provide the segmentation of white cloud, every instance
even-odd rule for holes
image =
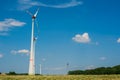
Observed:
[[[59,70],[57,71],[62,70],[66,69],[66,67],[53,67],[55,68],[51,67],[53,68],[45,68],[45,70],[50,70],[55,71]]]
[[[105,57],[100,57],[100,60],[104,61],[108,58]]]
[[[31,8],[33,6],[39,6],[39,2],[30,0],[18,0],[19,5],[18,9],[21,10],[25,10]]]
[[[99,43],[97,42],[94,43],[97,45],[99,45]]]
[[[26,24],[26,23],[19,21],[15,19],[10,18],[8,19],[3,20],[5,21],[0,21],[0,32],[5,31],[7,31],[12,28],[16,27],[20,27]]]
[[[81,5],[84,3],[82,1],[72,0],[70,2],[61,4],[53,5],[49,4],[45,4],[41,2],[37,1],[27,0],[19,0],[19,5],[20,3],[19,10],[23,10],[31,8],[33,6],[41,6],[45,7],[58,8],[67,8],[76,6]]]
[[[0,54],[0,58],[4,57],[3,56],[3,54]]]
[[[86,69],[88,70],[95,69],[95,66],[94,65],[90,65],[85,68]]]
[[[44,59],[43,57],[42,61],[46,61],[45,57]]]
[[[118,38],[117,42],[120,43],[120,38]]]
[[[18,50],[18,53],[29,53],[29,50],[24,49],[22,50]]]
[[[79,2],[75,0],[71,0],[71,2],[62,4],[54,5],[49,5],[41,3],[40,2],[40,6],[48,7],[57,8],[67,8],[77,6],[83,4],[83,2]]]
[[[89,43],[91,41],[89,37],[89,34],[87,33],[85,33],[82,35],[79,34],[75,35],[76,36],[71,39],[75,41],[75,42],[82,43]]]
[[[23,49],[21,50],[12,50],[11,53],[14,54],[19,54],[17,53],[22,54],[29,54],[29,50]]]
[[[9,34],[5,32],[0,32],[0,35],[3,36],[8,36]]]

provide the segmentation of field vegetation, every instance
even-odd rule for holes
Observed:
[[[55,75],[47,76],[48,75],[41,76],[37,76],[39,75],[35,76],[21,75],[14,75],[16,76],[12,75],[0,75],[0,80],[120,80],[120,75]]]
[[[42,75],[36,74],[35,76],[31,76],[26,73],[22,73],[20,74],[19,72],[19,74],[13,71],[11,71],[8,73],[4,73],[4,74],[0,72],[0,80],[120,80],[120,65],[116,65],[118,66],[108,67],[100,67],[95,69],[87,70],[78,70],[70,71],[69,70],[68,75]]]
[[[71,75],[82,75],[80,74],[85,75],[109,75],[116,74],[120,74],[120,65],[116,65],[118,66],[108,67],[101,67],[93,69],[87,70],[77,70],[69,71],[68,74]]]

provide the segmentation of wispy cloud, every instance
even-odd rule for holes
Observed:
[[[120,38],[118,38],[117,43],[120,43]]]
[[[57,71],[62,70],[66,69],[66,67],[53,67],[51,68],[45,68],[45,70],[50,70],[55,71],[59,70]]]
[[[5,21],[0,21],[0,31],[7,31],[11,28],[18,27],[20,27],[26,24],[25,22],[22,22],[15,19],[10,18],[8,19],[3,20]]]
[[[82,3],[84,2],[73,0],[71,0],[71,2],[61,4],[55,5],[49,5],[41,3],[39,3],[41,7],[42,6],[46,7],[59,8],[67,8],[76,6],[84,4]]]
[[[100,60],[104,61],[108,58],[105,57],[100,57]]]
[[[71,39],[74,40],[75,42],[82,43],[89,43],[91,40],[88,33],[83,33],[82,35],[78,34],[77,34]]]
[[[7,31],[8,31],[12,28],[24,26],[26,23],[25,22],[21,22],[21,21],[14,19],[10,18],[8,19],[4,19],[4,21],[0,21],[0,35],[4,36],[8,35]]]
[[[19,21],[15,19],[10,18],[8,19],[3,20],[5,21],[0,21],[0,35],[4,36],[8,35],[7,31],[8,31],[12,28],[24,26],[26,23],[24,22]]]
[[[23,50],[12,50],[11,53],[14,54],[27,54],[28,55],[29,54],[29,50],[25,49],[21,49]]]
[[[95,69],[95,66],[94,65],[90,65],[85,68],[86,69],[88,70]]]
[[[59,4],[54,5],[50,4],[45,4],[41,2],[37,1],[29,0],[20,0],[18,1],[20,5],[18,8],[19,10],[23,10],[31,8],[33,6],[41,6],[45,7],[58,8],[67,8],[76,6],[81,5],[84,3],[81,1],[73,0],[69,1],[71,2]]]
[[[0,32],[0,35],[3,36],[7,36],[10,35],[6,32]]]
[[[42,61],[46,61],[46,59],[44,58],[42,58]]]
[[[30,0],[18,0],[18,5],[19,3],[18,10],[25,10],[31,8],[33,6],[39,6],[39,2]]]
[[[0,58],[4,57],[3,56],[3,54],[0,54]]]

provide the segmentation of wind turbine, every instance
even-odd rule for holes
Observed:
[[[28,11],[26,12],[29,13],[32,17],[32,26],[31,39],[31,44],[30,55],[29,66],[29,70],[28,74],[31,75],[35,75],[35,43],[37,39],[34,35],[34,23],[38,13],[39,9],[38,8],[34,15]]]
[[[42,65],[40,63],[39,67],[40,65],[40,75],[42,75]]]

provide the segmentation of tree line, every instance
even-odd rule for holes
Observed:
[[[101,67],[89,70],[77,70],[69,71],[68,74],[71,75],[101,75],[108,74],[106,75],[115,74],[120,74],[120,65],[116,65],[118,66],[108,67]]]

